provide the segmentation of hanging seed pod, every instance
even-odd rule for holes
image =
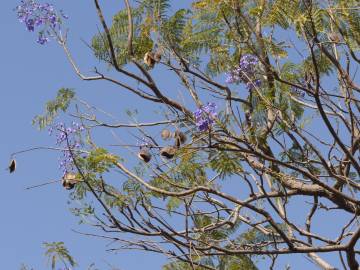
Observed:
[[[153,67],[155,63],[154,54],[151,52],[147,52],[144,56],[144,63],[151,68]]]
[[[62,183],[63,187],[67,190],[69,190],[73,189],[76,183],[80,181],[77,179],[76,178],[76,174],[71,172],[66,172],[62,179]]]
[[[167,129],[163,129],[161,133],[161,135],[162,139],[167,140],[172,136],[171,132]]]
[[[147,163],[152,159],[150,158],[152,157],[148,149],[147,148],[144,148],[140,149],[140,150],[138,154],[139,159],[143,160],[146,164]]]
[[[160,151],[160,155],[168,159],[172,159],[174,156],[176,152],[176,148],[172,147],[173,146],[169,146],[162,148]]]
[[[160,51],[157,51],[154,55],[154,59],[156,62],[160,62],[161,60],[161,58],[162,56]]]
[[[180,148],[181,144],[180,138],[178,137],[176,137],[175,140],[175,146],[178,150]]]
[[[339,34],[335,32],[332,32],[328,34],[329,40],[335,43],[339,43],[341,39]]]
[[[67,181],[63,179],[62,183],[63,187],[67,190],[72,190],[74,188],[75,184],[67,182]]]
[[[187,139],[186,135],[182,132],[180,130],[176,130],[174,133],[175,143],[176,146],[179,147],[180,147],[180,145],[185,143]]]
[[[12,159],[10,163],[8,168],[10,173],[13,173],[16,169],[16,160],[14,159]]]

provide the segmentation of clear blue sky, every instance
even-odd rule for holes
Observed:
[[[113,112],[121,114],[127,106],[137,100],[133,96],[123,95],[116,89],[104,83],[82,82],[76,77],[59,46],[54,42],[42,47],[35,42],[36,36],[26,31],[24,26],[17,21],[14,9],[19,1],[3,0],[0,12],[0,27],[2,35],[0,46],[0,75],[2,79],[0,95],[0,112],[2,126],[0,136],[0,176],[1,181],[0,196],[0,254],[1,262],[0,269],[18,269],[23,262],[38,270],[47,268],[43,253],[42,242],[63,241],[80,264],[79,269],[85,269],[90,263],[95,262],[99,269],[106,269],[107,262],[123,270],[135,270],[143,268],[145,264],[147,269],[158,269],[165,262],[165,258],[152,254],[124,252],[113,255],[105,252],[107,243],[97,239],[76,235],[71,229],[88,231],[86,226],[78,226],[77,221],[68,210],[69,206],[67,203],[68,195],[60,185],[52,185],[42,188],[26,191],[25,187],[55,179],[62,174],[57,167],[57,154],[45,151],[33,152],[21,155],[18,159],[18,169],[16,174],[10,175],[1,166],[6,167],[11,153],[17,151],[36,146],[51,146],[54,140],[48,136],[46,132],[39,132],[30,124],[33,116],[42,112],[45,102],[53,98],[60,87],[71,87],[76,89],[80,97],[90,101],[96,101],[96,104]],[[88,41],[98,31],[99,23],[92,1],[55,1],[49,1],[59,9],[63,9],[70,17],[66,24],[70,28],[69,45],[77,61],[84,72],[90,71],[98,62],[92,55],[90,50],[82,43],[81,39]],[[313,265],[308,263],[303,257],[300,263],[301,254],[291,258],[286,256],[281,261],[283,265],[294,260],[299,261],[299,265],[293,265],[292,269],[316,269]],[[112,14],[122,5],[122,1],[107,0],[102,3],[109,22]],[[183,1],[175,1],[183,4]]]

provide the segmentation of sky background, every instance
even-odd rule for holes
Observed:
[[[0,139],[0,179],[1,183],[0,194],[0,247],[1,269],[19,269],[23,262],[37,270],[47,269],[42,242],[63,241],[80,265],[77,269],[86,269],[93,261],[101,269],[108,269],[110,264],[122,270],[136,270],[146,266],[146,269],[159,269],[166,261],[164,257],[145,253],[124,251],[116,254],[106,253],[107,243],[101,240],[78,235],[72,229],[88,232],[87,227],[77,225],[78,220],[69,212],[68,193],[58,184],[30,190],[24,190],[29,186],[60,178],[61,174],[57,162],[58,154],[47,151],[35,151],[22,154],[17,158],[18,166],[16,173],[11,175],[5,170],[11,153],[37,146],[53,146],[54,140],[45,132],[39,132],[31,123],[33,117],[43,112],[45,103],[54,98],[58,89],[62,87],[75,88],[78,96],[121,117],[125,116],[124,109],[138,102],[136,97],[123,93],[105,82],[83,82],[74,73],[61,48],[53,41],[44,46],[36,44],[36,34],[27,32],[24,25],[18,22],[14,9],[18,2],[11,0],[3,0],[0,12],[0,27],[2,35],[0,46],[0,74],[1,78],[0,103],[1,128]],[[97,33],[100,26],[92,1],[54,1],[49,2],[59,9],[63,9],[69,17],[65,24],[69,27],[69,46],[82,71],[88,74],[95,66],[101,66],[81,40],[90,41],[92,36]],[[316,268],[300,255],[281,258],[278,269],[283,269],[287,262],[298,262],[291,269],[314,269]],[[122,7],[122,1],[107,0],[101,1],[108,23],[115,12]],[[174,82],[163,76],[161,83],[166,86],[171,86]],[[176,1],[174,8],[184,4],[190,1]],[[326,224],[327,230],[331,231],[331,226]],[[145,115],[139,120],[147,120]]]

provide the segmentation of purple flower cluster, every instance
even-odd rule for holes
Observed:
[[[259,61],[254,55],[248,54],[244,54],[241,58],[238,66],[232,70],[228,73],[226,73],[227,77],[226,79],[226,83],[239,83],[237,82],[245,83],[248,90],[251,90],[257,87],[261,86],[261,81],[257,76],[257,70]]]
[[[205,131],[209,130],[212,125],[217,114],[216,111],[217,107],[215,103],[209,102],[207,104],[202,106],[194,112],[195,121],[197,128],[198,126],[199,131]]]
[[[74,164],[73,155],[76,155],[81,146],[80,137],[80,133],[85,130],[83,126],[73,121],[72,126],[66,127],[64,123],[59,123],[49,128],[49,133],[50,137],[56,130],[56,145],[63,148],[61,157],[59,159],[60,163],[59,164],[59,169],[63,170],[63,175],[74,170]]]
[[[43,27],[38,33],[38,37],[37,42],[42,45],[46,43],[50,40],[49,38],[54,36],[53,33],[56,33],[57,30],[59,30],[62,22],[62,18],[66,19],[68,18],[61,10],[59,15],[50,3],[41,4],[38,3],[33,0],[22,0],[20,4],[15,9],[17,13],[18,18],[20,22],[25,23],[27,30],[34,33],[36,27]]]

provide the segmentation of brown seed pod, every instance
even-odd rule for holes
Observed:
[[[151,155],[149,151],[147,150],[149,149],[144,148],[140,150],[138,154],[139,159],[140,159],[147,163],[150,161],[152,156]]]
[[[153,67],[155,63],[154,54],[151,52],[147,52],[144,56],[144,63],[151,68]]]
[[[175,148],[171,146],[167,146],[163,148],[160,151],[160,155],[168,159],[172,159],[174,156],[176,152],[176,148]]]
[[[76,178],[76,174],[71,172],[67,172],[63,177],[62,179],[62,183],[63,187],[67,190],[69,190],[73,189],[76,183],[80,181],[77,179]]]
[[[339,34],[335,32],[332,32],[328,34],[329,40],[335,43],[339,43],[341,39],[340,35]]]
[[[67,182],[68,181],[63,180],[62,183],[63,187],[67,190],[70,190],[74,188],[75,184]]]
[[[176,146],[179,147],[180,147],[180,145],[185,143],[187,139],[186,135],[182,132],[180,130],[176,130],[174,133],[175,143]]]
[[[154,59],[156,62],[160,62],[161,60],[161,58],[162,56],[160,51],[157,51],[154,55]]]
[[[16,169],[16,160],[14,159],[12,159],[10,163],[8,168],[10,173],[13,173]]]
[[[167,140],[172,136],[171,132],[167,129],[163,129],[161,133],[161,135],[162,139]]]

